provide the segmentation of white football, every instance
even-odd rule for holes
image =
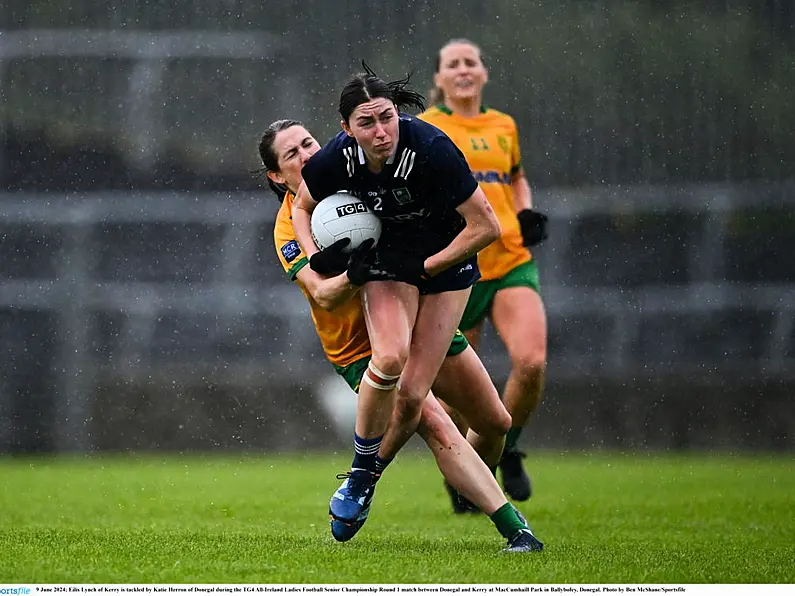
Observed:
[[[366,240],[371,238],[377,242],[381,233],[381,221],[367,206],[364,202],[352,195],[344,192],[338,192],[320,201],[314,210],[311,219],[311,229],[314,240],[319,249],[324,249],[342,238],[350,238],[351,242],[344,251],[349,252]]]

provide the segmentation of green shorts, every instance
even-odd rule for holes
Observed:
[[[370,356],[366,356],[344,367],[333,365],[335,370],[355,392],[358,392],[361,380],[370,361]],[[458,355],[470,345],[460,330],[456,330],[454,337],[447,352],[447,357]]]
[[[471,292],[459,326],[463,330],[468,330],[477,326],[490,312],[495,295],[499,290],[512,287],[528,287],[540,294],[539,276],[537,264],[532,260],[516,267],[501,278],[479,282],[474,285]]]

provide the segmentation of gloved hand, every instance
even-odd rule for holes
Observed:
[[[386,270],[393,274],[395,280],[405,282],[413,285],[417,285],[422,281],[430,278],[425,269],[425,258],[409,253],[397,253],[393,252],[384,254],[381,258],[379,264]]]
[[[373,239],[368,239],[351,252],[347,266],[347,275],[353,285],[362,286],[369,281],[379,281],[396,280],[396,275],[382,267],[379,261],[377,252],[373,247],[375,243]]]
[[[336,274],[340,273],[346,270],[350,254],[342,251],[350,244],[350,238],[342,238],[324,249],[312,255],[309,261],[310,268],[314,271],[323,275]]]
[[[529,247],[537,245],[542,241],[547,238],[547,228],[548,216],[531,209],[523,209],[517,213],[524,245]]]

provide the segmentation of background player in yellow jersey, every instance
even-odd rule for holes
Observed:
[[[300,122],[282,119],[270,125],[260,140],[259,151],[271,188],[283,199],[273,231],[278,258],[289,277],[298,283],[310,304],[312,317],[324,351],[336,370],[348,383],[354,391],[358,390],[372,353],[357,284],[353,280],[361,282],[362,272],[353,273],[347,256],[335,268],[332,262],[342,255],[335,247],[316,253],[310,262],[300,248],[291,219],[292,199],[302,180],[301,169],[308,159],[321,148]],[[487,514],[508,542],[507,552],[527,552],[541,550],[543,546],[533,535],[523,518],[507,501],[483,460],[463,437],[434,396],[430,395],[423,405],[418,432],[430,447],[445,478],[476,503]],[[452,343],[433,388],[472,419],[476,433],[470,432],[468,437],[486,460],[497,461],[510,420],[488,375],[475,353],[459,333]],[[366,520],[370,509],[369,502],[356,524],[344,524],[334,518],[331,523],[333,536],[340,541],[351,539]],[[388,433],[379,448],[378,456],[386,462],[394,457],[402,442],[391,441]],[[312,269],[317,258],[326,260],[322,268],[349,270],[340,274],[323,275]],[[362,422],[357,414],[357,426]]]
[[[520,162],[519,139],[516,124],[510,116],[485,106],[483,102],[483,89],[489,78],[479,47],[470,41],[458,39],[449,42],[441,48],[437,61],[431,102],[436,104],[418,117],[442,129],[465,155],[468,163],[497,216],[501,226],[501,237],[478,254],[478,264],[483,276],[473,289],[459,327],[477,350],[484,320],[488,315],[507,349],[512,367],[504,389],[503,400],[512,418],[512,427],[507,436],[505,450],[499,465],[506,492],[515,500],[527,500],[531,494],[530,481],[522,465],[524,454],[517,449],[517,441],[522,429],[541,402],[546,361],[547,334],[545,309],[539,293],[538,269],[527,247],[534,246],[546,237],[546,217],[533,209],[531,191]]]

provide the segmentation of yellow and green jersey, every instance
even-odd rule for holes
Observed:
[[[453,113],[443,105],[436,105],[423,113],[418,117],[444,131],[464,154],[471,170],[488,199],[501,225],[501,237],[478,254],[478,263],[482,276],[481,281],[499,279],[518,266],[530,260],[530,252],[524,246],[513,200],[512,177],[520,168],[520,150],[517,127],[513,118],[496,110],[484,108],[476,117],[466,118]]]
[[[327,311],[317,304],[303,285],[296,278],[299,271],[308,264],[308,259],[301,249],[295,234],[291,217],[292,203],[295,196],[288,192],[277,215],[274,230],[274,239],[276,251],[283,268],[290,278],[297,283],[309,302],[312,318],[323,349],[329,361],[339,367],[344,367],[372,353],[360,298],[357,294],[332,312]]]

